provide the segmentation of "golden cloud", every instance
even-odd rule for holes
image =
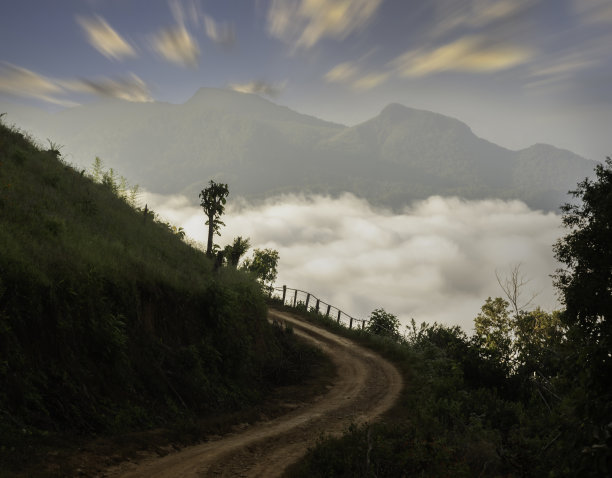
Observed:
[[[196,40],[185,27],[180,25],[170,29],[161,30],[153,39],[152,44],[153,48],[166,60],[183,66],[197,67],[200,53],[199,47]]]
[[[219,44],[229,46],[233,46],[236,41],[236,34],[233,25],[226,23],[218,23],[213,18],[208,15],[203,15],[204,21],[204,26],[206,34],[212,41]]]
[[[255,94],[272,97],[277,97],[281,92],[284,87],[284,85],[279,86],[271,84],[265,81],[261,80],[256,80],[251,82],[242,84],[237,84],[235,83],[228,86],[231,90],[243,93],[248,93]]]
[[[78,22],[84,31],[90,44],[102,54],[108,58],[118,60],[130,56],[136,56],[136,52],[129,43],[127,43],[102,17],[96,16],[92,18],[77,17]]]
[[[431,50],[420,49],[407,52],[393,60],[391,64],[402,77],[421,77],[445,71],[485,72],[494,72],[510,68],[526,62],[534,56],[534,52],[527,48],[511,45],[487,45],[485,37],[475,36],[468,36]]]
[[[360,91],[371,89],[387,81],[391,74],[390,72],[378,72],[362,73],[360,68],[353,62],[344,62],[337,65],[324,75],[326,81],[334,83],[343,83],[347,84],[353,89]]]
[[[459,28],[481,28],[496,23],[506,23],[515,21],[518,13],[535,4],[539,0],[467,0],[460,3],[454,1],[434,0],[433,3],[436,14],[436,25],[431,31],[431,37],[439,37]]]
[[[5,63],[0,66],[0,92],[11,95],[25,97],[36,98],[47,102],[64,106],[73,106],[77,104],[73,102],[56,98],[56,95],[64,93],[63,89],[58,85],[56,80],[51,79],[24,68]]]
[[[353,81],[351,85],[354,89],[362,91],[371,89],[387,81],[391,73],[385,72],[381,73],[369,73]]]
[[[328,72],[324,76],[325,80],[329,82],[347,82],[353,79],[358,74],[358,70],[355,65],[351,62],[344,62],[339,64],[334,67]]]
[[[132,102],[149,102],[153,101],[146,83],[135,74],[131,74],[129,77],[116,79],[104,78],[96,80],[85,79],[66,82],[62,83],[65,88],[73,91],[93,94],[99,96],[116,98]]]
[[[111,97],[136,102],[153,101],[145,82],[133,74],[126,78],[112,79],[104,78],[96,80],[85,79],[71,80],[52,79],[18,66],[3,63],[0,67],[0,92],[17,96],[33,98],[67,107],[79,105],[75,101],[58,98],[57,95],[65,95],[71,92],[93,94],[98,96]]]
[[[268,32],[273,36],[291,44],[294,50],[301,48],[308,49],[312,47],[324,37],[343,39],[354,31],[362,27],[372,19],[382,0],[272,0],[268,13]]]

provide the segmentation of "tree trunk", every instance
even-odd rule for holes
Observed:
[[[214,215],[212,215],[208,217],[208,233],[207,248],[206,253],[208,257],[212,257],[213,247],[214,224]]]

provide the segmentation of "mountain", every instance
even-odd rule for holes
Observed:
[[[522,151],[511,151],[479,138],[461,121],[431,112],[390,104],[376,117],[353,127],[332,123],[296,112],[255,95],[203,87],[184,104],[154,103],[132,103],[116,100],[74,107],[51,115],[17,111],[20,123],[40,138],[49,138],[64,146],[63,152],[68,160],[82,167],[89,167],[96,156],[148,190],[161,193],[182,193],[196,200],[197,194],[210,178],[229,183],[232,196],[240,195],[250,198],[261,198],[284,192],[307,192],[337,194],[348,190],[375,203],[399,208],[411,201],[435,194],[479,198],[522,199],[532,207],[554,210],[566,199],[566,194],[578,181],[593,172],[595,162],[547,145],[535,145]],[[11,116],[11,107],[7,105],[0,109]]]

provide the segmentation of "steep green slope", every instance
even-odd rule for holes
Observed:
[[[58,151],[37,149],[23,134],[0,124],[0,459],[5,451],[19,449],[36,438],[59,432],[104,433],[157,426],[187,417],[234,409],[259,398],[272,385],[294,380],[303,372],[305,354],[295,353],[301,349],[288,331],[267,324],[265,301],[255,280],[237,270],[214,271],[204,254],[181,240],[168,226],[154,220],[151,214],[133,208],[107,185],[96,183],[60,160]]]

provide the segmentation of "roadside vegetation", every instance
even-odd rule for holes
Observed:
[[[298,309],[304,317],[347,335],[376,350],[395,363],[403,371],[406,386],[398,405],[379,423],[353,426],[340,438],[323,437],[304,459],[285,474],[292,477],[469,477],[480,476],[523,477],[602,477],[612,475],[612,345],[612,248],[612,158],[596,168],[596,180],[583,180],[572,193],[577,202],[563,206],[563,222],[569,233],[554,245],[555,255],[564,266],[553,277],[565,307],[562,311],[546,312],[532,305],[533,297],[523,297],[526,281],[517,265],[506,278],[498,277],[503,297],[487,298],[474,322],[475,333],[470,337],[458,327],[413,323],[402,332],[396,318],[382,309],[376,309],[366,330],[347,329],[301,304]]]
[[[45,150],[16,128],[0,124],[0,470],[4,473],[22,470],[26,463],[36,470],[37,451],[65,440],[77,443],[92,437],[113,436],[156,427],[187,427],[198,419],[236,411],[260,402],[275,386],[295,384],[310,376],[313,365],[322,360],[316,351],[296,341],[291,329],[267,323],[265,296],[255,274],[233,267],[214,268],[214,260],[185,240],[183,231],[158,219],[154,212],[137,204],[138,190],[97,159],[91,171],[77,170],[62,159],[61,147],[50,142]]]

